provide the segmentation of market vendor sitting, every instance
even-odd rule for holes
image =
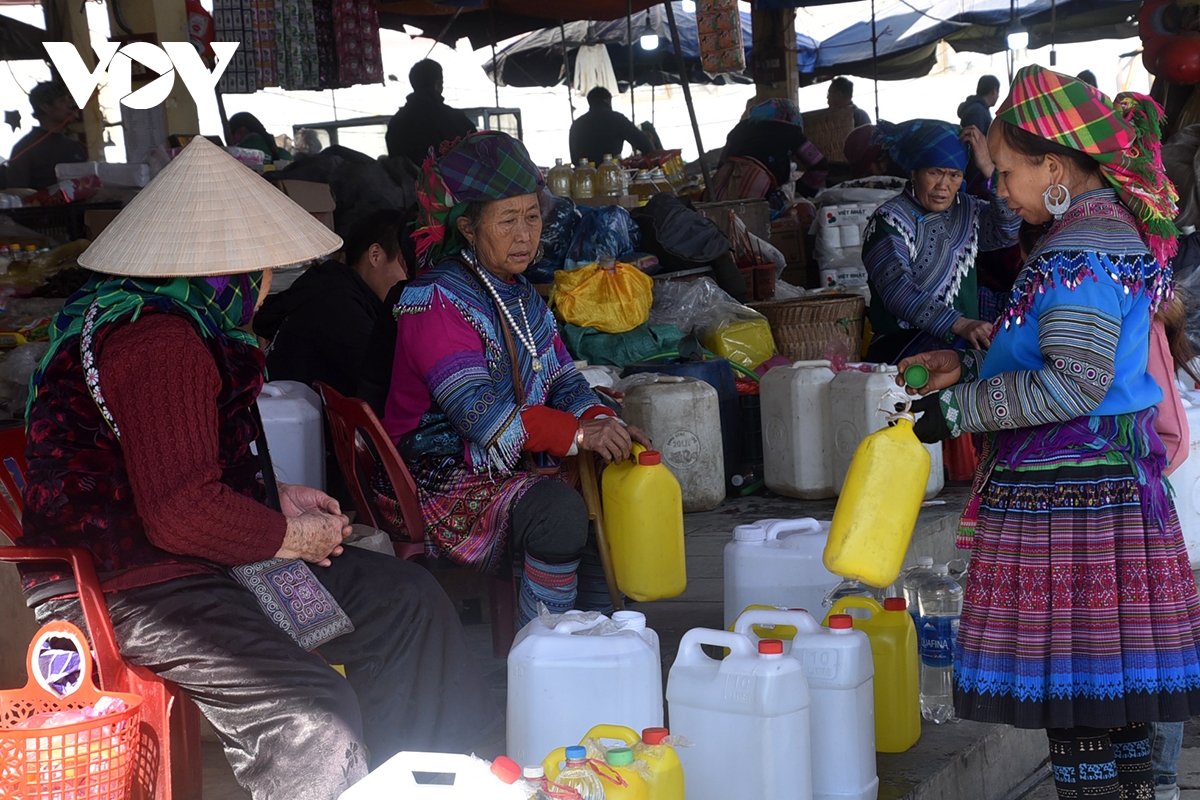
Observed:
[[[215,728],[237,780],[256,799],[330,800],[399,750],[466,752],[495,738],[500,723],[466,643],[453,605],[427,570],[403,560],[340,544],[351,528],[336,501],[314,488],[276,483],[268,459],[250,451],[261,430],[255,402],[263,383],[264,357],[245,326],[271,281],[271,268],[317,258],[340,247],[340,240],[291,200],[202,137],[198,137],[125,208],[79,260],[98,274],[54,318],[50,348],[32,380],[22,547],[86,547],[93,555],[123,657],[183,687]],[[63,618],[82,624],[69,573],[23,568],[23,589],[40,622]],[[294,589],[284,597],[277,580]],[[345,679],[328,665],[344,665]]]
[[[491,574],[506,574],[510,563],[520,575],[519,615],[522,624],[536,615],[539,602],[555,613],[569,610],[586,594],[577,583],[577,571],[588,533],[588,515],[581,496],[569,485],[568,464],[557,459],[591,450],[609,462],[629,458],[633,441],[649,443],[638,429],[624,426],[600,401],[577,370],[559,335],[552,313],[522,273],[536,257],[542,225],[538,194],[544,183],[523,145],[505,133],[482,132],[466,136],[440,158],[426,162],[419,191],[421,216],[416,237],[419,257],[434,267],[404,288],[397,306],[398,343],[383,424],[413,474],[426,524],[427,552]],[[380,469],[376,484],[377,500],[397,527],[402,523],[391,488]]]
[[[344,396],[355,395],[369,357],[368,344],[378,319],[390,313],[383,301],[396,283],[407,276],[407,264],[402,254],[403,216],[398,210],[377,211],[355,222],[346,233],[345,262],[331,259],[307,270],[289,288],[266,299],[253,321],[254,332],[270,342],[266,348],[266,364],[272,380],[295,380],[310,385],[322,380]]]
[[[812,144],[804,133],[802,117],[796,104],[790,100],[775,98],[758,103],[749,109],[746,117],[729,132],[721,158],[722,165],[732,157],[746,157],[756,159],[771,173],[780,188],[791,182],[794,167],[802,174],[795,183],[796,192],[802,196],[811,196],[825,187],[829,167],[827,158]]]
[[[869,361],[894,363],[912,354],[953,345],[987,349],[993,324],[980,320],[975,263],[977,253],[1008,247],[1016,242],[1021,219],[988,188],[986,200],[960,192],[968,157],[964,141],[970,144],[975,163],[986,181],[995,172],[984,137],[974,126],[961,133],[957,125],[923,118],[896,125],[880,122],[874,138],[911,179],[903,192],[877,208],[865,233],[862,252],[871,291],[870,319],[874,335],[866,356]]]
[[[0,187],[43,189],[57,182],[55,167],[61,163],[74,163],[87,161],[87,151],[81,143],[61,131],[78,115],[79,111],[66,87],[58,82],[38,83],[30,92],[29,101],[38,125],[14,145],[9,161],[2,166],[3,177]]]

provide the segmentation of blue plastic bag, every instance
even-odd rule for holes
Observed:
[[[641,231],[625,208],[615,206],[583,207],[583,217],[576,229],[563,268],[570,270],[578,267],[597,262],[601,255],[611,255],[621,261],[637,250],[641,243]]]
[[[548,210],[545,212],[540,242],[543,249],[543,256],[537,263],[529,266],[525,273],[526,277],[533,283],[552,283],[554,271],[563,269],[564,262],[582,215],[570,198],[551,196]]]

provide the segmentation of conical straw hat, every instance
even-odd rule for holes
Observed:
[[[274,186],[203,137],[196,137],[170,164],[161,171],[109,225],[78,259],[80,265],[107,274],[153,277],[177,277],[235,274],[295,264],[326,255],[342,247],[342,240]]]

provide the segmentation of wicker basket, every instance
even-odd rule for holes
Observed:
[[[864,323],[865,301],[861,295],[831,294],[749,304],[752,308],[765,316],[769,322],[778,353],[794,361],[823,359],[829,344],[836,341],[845,343],[851,361],[856,360],[861,348]]]

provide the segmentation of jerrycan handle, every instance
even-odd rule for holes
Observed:
[[[753,609],[742,612],[737,619],[734,626],[734,632],[741,635],[750,636],[754,625],[787,626],[795,627],[798,633],[818,633],[822,631],[821,627],[811,615],[805,611],[793,610]]]
[[[641,740],[640,734],[626,726],[610,724],[600,724],[593,727],[581,740],[580,744],[589,737],[597,740],[606,739],[619,740],[628,746],[632,746]]]
[[[399,754],[390,762],[395,770],[391,777],[395,781],[394,786],[399,789],[419,789],[415,776],[415,772],[454,774],[459,785],[465,782],[458,777],[470,759],[462,754],[408,751]]]
[[[756,647],[747,636],[737,633],[712,629],[696,628],[687,632],[681,640],[675,664],[696,665],[715,660],[708,657],[701,648],[701,644],[706,644],[728,648],[731,655],[754,656],[757,652]]]
[[[873,617],[884,612],[884,608],[873,598],[860,596],[848,596],[842,598],[835,602],[833,606],[825,617],[825,623],[831,615],[844,613],[845,608],[859,608],[869,610]]]
[[[562,765],[565,764],[566,758],[565,752],[566,746],[557,748],[547,755],[542,764],[546,778],[553,782],[557,779],[562,770]]]
[[[768,523],[765,527],[766,541],[777,540],[781,534],[800,532],[820,532],[820,523],[812,518],[800,518],[798,519],[781,519]]]

